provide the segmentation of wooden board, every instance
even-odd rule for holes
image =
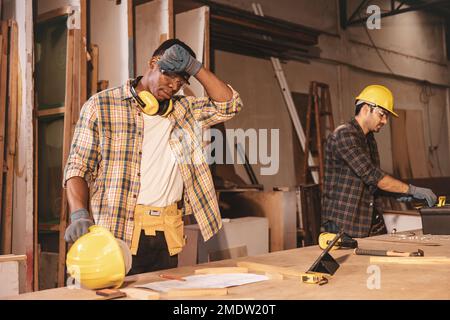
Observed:
[[[136,75],[143,75],[148,66],[148,62],[151,58],[154,51],[160,45],[161,41],[168,39],[170,30],[169,31],[170,26],[169,17],[172,3],[168,0],[155,0],[136,6],[135,9],[135,27],[136,67]]]
[[[199,8],[177,14],[175,18],[176,20],[175,37],[189,45],[196,54],[197,58],[200,62],[204,62],[205,44],[206,13],[208,8],[205,6]],[[206,93],[202,85],[194,77],[190,77],[190,85],[185,86],[184,91],[185,95],[191,95],[199,97],[204,96]]]
[[[66,65],[67,66],[66,73],[65,105],[66,109],[64,119],[64,135],[62,165],[63,169],[69,154],[71,140],[72,126],[72,111],[74,104],[73,91],[74,89],[72,80],[74,73],[74,64],[75,30],[68,30]],[[66,244],[64,237],[65,230],[67,226],[67,214],[68,208],[66,191],[62,190],[62,202],[60,214],[59,233],[59,250],[58,273],[58,286],[64,286],[65,280],[65,266]]]
[[[199,269],[195,270],[195,274],[220,274],[239,273],[248,273],[248,268],[244,267],[225,267],[221,268],[207,268]]]
[[[77,109],[77,115],[78,115],[82,105],[87,101],[88,95],[88,77],[87,60],[88,48],[87,37],[88,39],[87,30],[87,21],[88,5],[87,0],[80,0],[80,11],[81,21],[80,30],[81,34],[80,51],[80,106],[78,111]]]
[[[138,300],[159,300],[161,295],[157,292],[152,291],[143,289],[135,288],[125,288],[120,290],[125,293],[126,293],[128,298]]]
[[[227,288],[214,288],[212,289],[176,289],[168,291],[164,296],[171,298],[180,297],[192,297],[199,296],[203,297],[210,296],[225,296],[229,293]]]
[[[6,167],[5,182],[3,198],[3,211],[2,232],[2,253],[7,254],[12,252],[12,236],[13,202],[14,178],[14,173],[16,154],[17,124],[18,114],[18,34],[17,23],[13,21],[9,21],[10,33],[9,68],[9,86],[8,99],[7,118],[8,120],[6,142]]]
[[[301,278],[301,276],[304,272],[300,270],[296,270],[288,267],[282,267],[274,265],[263,264],[259,263],[246,261],[242,261],[237,263],[237,266],[240,267],[248,268],[249,272],[255,271],[270,274],[278,274],[282,275],[286,277],[291,277],[299,279]]]
[[[422,110],[409,110],[407,111],[405,127],[406,133],[406,138],[408,146],[408,153],[411,166],[412,173],[412,177],[415,178],[429,177],[430,175],[428,170],[428,166],[429,160],[427,156],[427,150],[424,136],[423,115]]]
[[[96,45],[92,45],[91,48],[91,60],[92,68],[91,72],[90,95],[91,96],[97,93],[98,76],[99,64],[99,47]]]
[[[0,264],[1,262],[18,261],[26,261],[26,255],[20,255],[9,254],[5,255],[0,255]]]
[[[397,118],[392,118],[391,126],[391,141],[393,148],[392,147],[393,168],[395,176],[401,179],[407,179],[412,177],[412,171],[409,156],[408,148],[408,144],[405,140],[406,132],[406,116],[407,112],[406,110],[396,109],[396,113],[400,116]]]
[[[3,181],[4,155],[4,148],[6,136],[6,109],[7,85],[8,63],[8,26],[6,21],[2,21],[0,26],[1,30],[2,40],[0,50],[1,63],[0,64],[0,198],[3,193]],[[2,216],[3,210],[2,201],[0,201],[0,226],[2,223]]]
[[[450,265],[450,258],[444,257],[388,257],[374,256],[370,258],[370,264],[396,264],[417,265]]]

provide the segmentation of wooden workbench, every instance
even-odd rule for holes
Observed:
[[[352,250],[342,250],[332,251],[333,257],[339,262],[341,266],[327,284],[323,286],[304,284],[295,279],[273,280],[230,288],[228,296],[216,297],[221,300],[232,299],[268,299],[272,300],[307,299],[450,299],[450,265],[406,265],[380,264],[381,278],[380,289],[368,289],[367,282],[371,275],[368,271],[370,256],[355,256]],[[194,270],[205,267],[213,267],[236,266],[236,261],[249,261],[285,267],[292,267],[300,271],[306,271],[322,251],[316,246],[276,252],[258,256],[226,260],[190,267],[183,267],[164,272],[176,275],[185,276],[194,274]],[[359,247],[370,249],[386,249],[404,251],[415,251],[419,248],[423,249],[426,256],[443,256],[450,257],[450,236],[434,236],[427,240],[421,240],[420,234],[416,233],[416,238],[402,239],[388,235],[362,239],[358,239]],[[94,299],[98,298],[93,291],[78,289],[70,289],[66,287],[19,295],[11,299]],[[162,280],[157,276],[162,272],[154,272],[127,277],[123,287],[130,287],[139,284]],[[427,246],[414,243],[410,245],[409,241],[438,243],[440,246]]]

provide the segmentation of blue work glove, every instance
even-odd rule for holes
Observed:
[[[198,73],[202,66],[201,62],[200,62],[190,55],[188,51],[181,46],[176,44],[166,50],[162,56],[160,60],[156,61],[162,71],[174,73],[178,73],[185,72],[192,76],[196,75]]]
[[[437,200],[437,196],[435,195],[431,189],[418,187],[409,184],[409,188],[407,194],[408,194],[415,198],[415,199],[426,200],[429,207],[431,207],[435,204]]]
[[[87,233],[90,226],[94,225],[93,221],[89,218],[89,213],[85,208],[74,211],[70,216],[71,220],[71,223],[67,229],[66,229],[64,238],[66,242],[75,242],[78,238]]]

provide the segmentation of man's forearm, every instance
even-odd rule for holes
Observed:
[[[79,209],[83,208],[88,209],[89,189],[87,183],[83,178],[79,177],[71,177],[67,182],[67,195],[70,211],[73,212]]]
[[[377,187],[380,189],[388,192],[397,193],[407,193],[409,188],[408,184],[407,184],[388,175],[386,175],[378,182]]]
[[[211,72],[202,67],[198,73],[195,76],[205,89],[209,97],[213,100],[219,102],[225,102],[231,100],[233,96],[232,90],[222,81],[218,78]]]

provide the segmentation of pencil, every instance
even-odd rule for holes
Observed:
[[[166,279],[174,280],[185,281],[187,280],[179,276],[164,274],[160,274],[159,277]]]

